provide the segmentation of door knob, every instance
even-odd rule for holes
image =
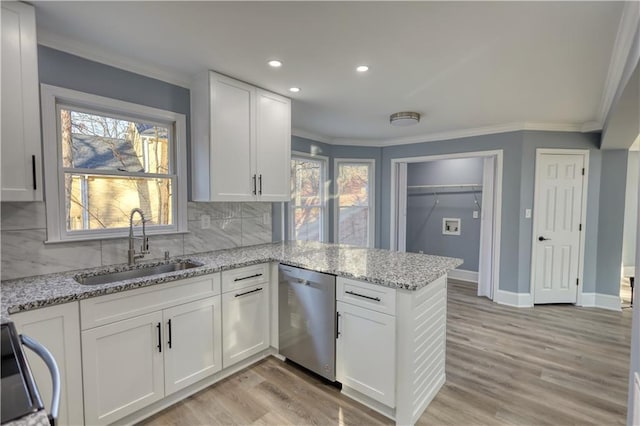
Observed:
[[[550,238],[546,238],[542,236],[541,236],[537,239],[540,241],[552,240]]]

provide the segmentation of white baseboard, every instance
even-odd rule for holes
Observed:
[[[624,266],[623,269],[623,277],[628,277],[635,276],[635,266],[633,265],[631,266]]]
[[[533,300],[531,294],[527,293],[518,293],[502,290],[499,289],[496,294],[494,298],[494,302],[505,305],[509,306],[518,307],[533,307]]]
[[[475,283],[478,283],[478,271],[473,271],[457,269],[453,269],[448,272],[448,278]]]
[[[604,294],[594,293],[583,293],[581,306],[586,307],[595,307],[604,309],[617,311],[621,311],[621,301],[619,296],[608,295]]]

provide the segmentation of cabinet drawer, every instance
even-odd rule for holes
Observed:
[[[337,287],[336,296],[337,300],[359,306],[379,312],[391,315],[395,315],[396,309],[396,290],[392,288],[377,285],[351,279],[341,277],[337,277]]]
[[[257,284],[269,282],[269,263],[265,263],[224,271],[222,273],[222,293],[225,293],[239,289],[250,287]]]
[[[80,301],[81,329],[85,330],[147,313],[178,304],[220,294],[220,274],[217,273],[183,280],[179,280],[164,284],[120,292],[103,296],[88,299]]]

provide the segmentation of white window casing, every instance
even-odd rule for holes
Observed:
[[[372,248],[375,246],[375,159],[345,158],[336,158],[334,161],[334,226],[334,242],[340,243],[340,198],[338,183],[338,179],[340,175],[340,167],[346,165],[366,165],[368,168],[368,186],[367,190],[368,198],[368,222],[366,227],[367,233],[367,242],[366,246]]]
[[[320,166],[319,186],[320,190],[320,204],[313,208],[320,208],[320,241],[327,242],[329,234],[328,217],[328,205],[329,183],[327,179],[328,173],[328,157],[317,155],[312,155],[294,151],[291,155],[291,161],[301,160],[318,162]],[[295,223],[293,213],[295,209],[301,207],[296,205],[293,199],[288,204],[287,214],[288,220],[288,231],[289,239],[294,239],[295,235]],[[292,179],[292,185],[295,185],[295,181]]]

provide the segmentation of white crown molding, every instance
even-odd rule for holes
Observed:
[[[307,131],[302,129],[296,128],[292,128],[292,135],[295,136],[319,142],[330,144],[335,144],[335,139],[330,137]]]
[[[634,42],[634,38],[640,23],[640,2],[634,1],[625,1],[624,6],[613,49],[598,112],[598,121],[604,123],[611,108],[625,71],[625,66],[629,57],[631,48]]]
[[[526,123],[512,123],[449,131],[434,133],[430,133],[402,138],[373,140],[338,138],[326,143],[356,146],[364,146],[383,147],[419,143],[440,141],[495,134],[527,130],[538,131],[577,132],[582,132],[584,124],[561,123],[524,122]]]
[[[37,31],[37,40],[38,44],[62,51],[93,61],[134,73],[159,80],[186,88],[190,88],[191,84],[191,76],[168,72],[165,70],[141,62],[131,58],[126,58],[103,49],[98,48],[77,40],[61,36],[39,28]]]
[[[601,131],[603,130],[603,125],[601,122],[597,121],[590,121],[582,124],[580,131],[583,133],[587,133]]]

